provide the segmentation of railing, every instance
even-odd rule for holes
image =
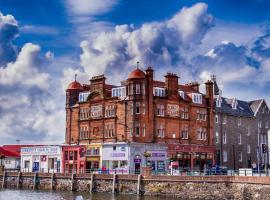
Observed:
[[[249,168],[244,168],[246,169],[232,170],[215,170],[211,169],[207,170],[152,170],[152,175],[162,175],[181,176],[266,176],[270,176],[270,169],[257,171],[258,170],[253,170]],[[50,169],[46,171],[34,171],[29,168],[25,168],[27,169],[22,169],[21,172],[29,172],[58,173],[73,174],[71,173],[78,174],[91,174],[89,173],[98,174],[141,174],[142,170],[119,169],[90,169],[70,170],[66,170],[62,171],[55,169]],[[5,169],[5,171],[20,171],[17,169]]]

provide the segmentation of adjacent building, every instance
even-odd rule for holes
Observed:
[[[62,158],[62,147],[60,146],[54,145],[56,146],[40,146],[22,147],[21,150],[21,171],[26,172],[51,172],[49,173],[56,172],[61,172],[62,166],[61,168],[62,162],[61,164]]]
[[[269,129],[268,124],[270,120],[270,113],[269,108],[264,100],[245,101],[234,98],[229,98],[223,97],[221,92],[218,87],[215,76],[211,76],[214,83],[215,105],[215,132],[216,156],[217,164],[232,169],[247,168],[251,168],[254,162],[257,166],[267,166],[269,162],[268,156],[268,151],[263,151],[263,145],[268,145],[268,137]]]
[[[214,164],[215,147],[214,140],[214,130],[213,81],[208,81],[205,83],[206,93],[204,94],[199,91],[199,84],[196,82],[185,84],[179,84],[179,78],[176,74],[168,73],[165,76],[165,81],[158,81],[154,79],[154,70],[150,67],[143,71],[138,68],[132,71],[126,80],[123,80],[119,86],[111,85],[106,83],[106,77],[103,75],[92,77],[89,84],[81,84],[76,80],[68,85],[66,92],[66,128],[65,143],[74,145],[113,144],[120,143],[127,144],[140,143],[146,146],[153,144],[158,144],[168,146],[167,158],[178,162],[180,168],[185,170],[194,169],[203,169],[205,163]],[[91,156],[87,159],[88,165],[96,167],[98,162],[101,164],[98,153],[95,157]],[[106,149],[99,149],[101,153],[105,156]],[[119,162],[118,167],[125,164]]]

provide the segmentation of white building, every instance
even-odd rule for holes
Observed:
[[[61,172],[62,166],[61,167],[62,159],[62,147],[60,146],[34,146],[32,147],[22,147],[21,150],[21,171],[25,172]]]
[[[152,166],[153,173],[164,173],[167,168],[167,146],[159,144],[152,144],[134,143],[130,144],[126,143],[104,143],[102,149],[102,166],[103,170],[105,170],[110,173],[126,174],[130,173],[134,173],[139,174],[141,171],[142,166],[147,166],[145,165]],[[148,159],[144,155],[146,151],[149,155]]]
[[[2,158],[0,165],[4,165],[4,168],[7,170],[19,170],[20,168],[20,158],[19,154],[14,153],[9,151],[6,149],[2,147],[0,147],[0,155]]]

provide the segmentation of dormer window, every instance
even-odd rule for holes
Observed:
[[[238,103],[236,98],[233,98],[232,103],[232,109],[237,109],[237,105]]]
[[[220,97],[219,94],[216,100],[216,107],[221,107],[222,101],[221,95]]]
[[[82,92],[80,93],[79,94],[79,102],[86,102],[88,97],[90,94],[90,92]]]
[[[180,89],[178,92],[182,99],[185,99],[185,95],[184,91],[180,91]]]
[[[126,97],[126,87],[119,87],[117,88],[113,88],[112,91],[112,97],[121,97],[119,98],[123,97]]]
[[[165,88],[155,87],[153,89],[154,96],[164,97],[165,95]]]
[[[200,104],[202,104],[202,95],[201,94],[193,93],[192,94],[192,99],[193,103]]]

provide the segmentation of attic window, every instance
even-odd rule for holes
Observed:
[[[184,91],[180,91],[180,89],[178,92],[181,97],[181,98],[185,99],[185,95]]]
[[[202,95],[197,93],[192,93],[192,99],[193,103],[202,104]]]
[[[112,91],[112,97],[121,97],[119,98],[123,97],[126,97],[126,87],[119,87],[117,88],[113,88]]]
[[[154,96],[158,96],[163,97],[165,96],[165,88],[155,87],[153,88],[154,92],[153,90]]]
[[[80,93],[79,94],[79,102],[86,102],[88,97],[90,94],[90,92],[82,92]]]
[[[232,109],[237,109],[237,105],[238,103],[236,98],[233,98],[232,103]]]

